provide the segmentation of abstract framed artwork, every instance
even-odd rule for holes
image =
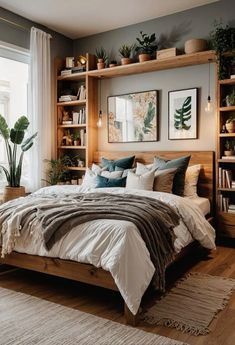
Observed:
[[[111,143],[146,142],[158,141],[158,94],[156,90],[139,92],[108,97],[108,142]]]
[[[196,88],[190,88],[192,89],[177,90],[173,91],[169,91],[168,96],[168,140],[193,139],[197,139],[197,121],[198,105],[197,107],[198,89]]]

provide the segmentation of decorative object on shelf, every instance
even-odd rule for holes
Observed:
[[[168,58],[177,56],[178,54],[179,56],[179,50],[175,47],[171,48],[170,48],[159,50],[156,52],[156,59],[158,59],[159,60]]]
[[[224,155],[227,156],[234,156],[235,152],[234,150],[235,142],[235,141],[230,139],[231,140],[226,140],[225,145],[224,145],[226,149],[224,152]]]
[[[219,64],[218,75],[220,80],[229,78],[231,73],[231,68],[233,68],[235,64],[235,59],[232,53],[235,49],[235,28],[231,27],[228,25],[224,25],[220,22],[215,22],[214,26],[214,30],[210,33],[211,38],[211,42],[212,46],[216,53]]]
[[[73,110],[72,115],[73,121],[72,119],[73,124],[78,124],[79,122],[78,123],[79,117],[79,113],[78,112],[74,112]]]
[[[211,59],[209,59],[208,62],[208,94],[207,101],[206,105],[205,110],[207,113],[212,112],[213,108],[212,103],[210,91],[211,77]]]
[[[79,68],[79,72],[81,71],[85,71],[86,69],[87,58],[85,56],[81,55],[79,55],[77,59],[77,67]]]
[[[67,130],[62,138],[62,146],[72,146],[73,140],[72,141],[72,136],[69,130]]]
[[[190,89],[171,91],[168,94],[168,140],[187,139],[197,139],[197,100],[198,88],[192,88]]]
[[[74,177],[74,178],[71,179],[71,185],[78,185],[78,179]]]
[[[80,146],[81,143],[79,131],[77,130],[78,131],[74,131],[74,133],[72,135],[73,141],[73,145],[76,146]]]
[[[140,38],[137,37],[136,39],[139,45],[135,49],[139,54],[139,62],[143,62],[146,61],[151,60],[152,55],[155,53],[158,47],[157,40],[156,42],[156,37],[155,33],[148,35],[140,31]]]
[[[234,88],[230,94],[226,96],[225,100],[226,104],[226,106],[231,107],[229,106],[234,106],[235,104],[235,90]]]
[[[73,123],[73,120],[70,115],[68,111],[67,110],[63,110],[62,115],[62,124],[64,125],[68,125]]]
[[[103,116],[101,107],[102,99],[102,90],[101,77],[99,80],[99,85],[98,89],[99,93],[99,112],[98,116],[97,127],[100,128],[102,127],[102,116]]]
[[[47,177],[47,178],[42,181],[44,181],[50,185],[62,184],[67,180],[69,173],[67,169],[68,167],[72,165],[72,161],[70,157],[66,155],[61,157],[57,159],[45,160],[46,163],[48,163],[48,169],[46,173]]]
[[[82,84],[79,88],[78,90],[77,97],[78,100],[86,100],[86,89],[84,84]]]
[[[235,115],[231,115],[226,121],[226,122],[225,126],[228,133],[235,133]]]
[[[6,150],[8,162],[8,167],[0,165],[0,169],[4,172],[8,185],[4,189],[3,198],[3,202],[5,202],[16,198],[25,195],[25,187],[20,185],[21,181],[22,166],[23,162],[24,154],[27,151],[33,146],[34,140],[37,136],[37,132],[25,140],[24,139],[26,130],[28,129],[29,123],[28,119],[24,116],[20,117],[15,123],[13,128],[9,128],[4,117],[0,114],[0,136],[4,139]],[[19,158],[17,154],[18,144],[21,148],[21,153]]]
[[[74,67],[74,57],[66,57],[66,69],[70,69],[70,68]]]
[[[226,126],[224,125],[222,125],[221,133],[227,133]]]
[[[119,48],[119,52],[121,56],[121,63],[122,65],[126,65],[132,63],[132,61],[131,57],[134,47],[134,45],[128,45],[124,44]]]
[[[117,61],[115,60],[111,60],[109,64],[109,66],[110,68],[118,66],[117,65]]]
[[[207,41],[204,39],[190,39],[185,42],[185,46],[184,49],[186,54],[191,54],[199,52],[204,51],[207,49]]]
[[[77,160],[78,167],[84,167],[85,165],[84,161],[80,159]]]
[[[108,97],[108,142],[111,143],[136,142],[149,142],[158,140],[157,134],[158,130],[158,117],[157,108],[158,102],[156,89],[155,90],[147,91],[134,93]]]
[[[101,48],[97,48],[96,51],[96,57],[98,62],[97,63],[97,69],[102,69],[106,67],[106,63],[108,58],[107,55],[107,54],[104,48],[102,46]]]

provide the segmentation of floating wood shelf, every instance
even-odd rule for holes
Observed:
[[[80,73],[75,73],[65,76],[58,76],[57,79],[58,81],[63,80],[63,81],[70,80],[68,81],[75,80],[73,81],[81,80],[86,78],[87,72],[78,72]]]
[[[235,106],[227,106],[225,107],[220,107],[220,111],[227,112],[231,111],[235,111]]]
[[[235,137],[235,133],[220,133],[219,136],[222,137]]]
[[[86,167],[69,167],[66,169],[73,171],[85,171],[86,169]]]
[[[219,83],[221,85],[235,85],[235,78],[231,78],[233,79],[228,79],[220,80]]]
[[[87,146],[60,146],[57,148],[62,149],[84,149],[85,151],[86,147]]]
[[[71,124],[67,125],[58,125],[58,128],[82,128],[86,127],[86,124]]]
[[[86,100],[74,100],[76,101],[63,102],[59,102],[58,101],[57,106],[73,106],[80,105],[84,105],[86,104]]]
[[[223,163],[235,163],[235,159],[218,159],[218,162]]]
[[[224,192],[222,191],[227,192],[235,192],[235,188],[218,188],[218,190]]]

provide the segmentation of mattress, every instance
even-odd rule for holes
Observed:
[[[209,199],[197,196],[195,197],[185,197],[185,199],[187,199],[191,201],[197,206],[198,206],[201,211],[205,217],[207,215],[210,213],[211,206],[210,208],[210,203]]]

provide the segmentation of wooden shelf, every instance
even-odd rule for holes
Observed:
[[[87,72],[77,72],[79,73],[74,73],[70,75],[64,76],[58,76],[57,79],[58,81],[62,80],[64,81],[69,80],[67,81],[75,80],[73,81],[81,80],[86,78]]]
[[[68,125],[58,125],[58,128],[82,128],[86,127],[86,124],[72,124]]]
[[[75,171],[85,171],[86,169],[86,167],[67,167],[68,170]]]
[[[218,188],[218,190],[224,192],[222,191],[227,192],[235,192],[235,188]]]
[[[219,110],[224,112],[235,111],[235,106],[228,106],[224,107],[220,107]]]
[[[220,80],[219,83],[221,85],[235,85],[235,78],[231,79]]]
[[[74,100],[76,101],[63,102],[59,102],[58,101],[57,106],[73,106],[82,105],[86,105],[86,100]]]
[[[223,163],[235,163],[235,159],[218,159],[218,162]]]
[[[139,62],[126,65],[117,66],[115,67],[98,70],[89,71],[87,72],[89,76],[106,78],[110,78],[123,76],[127,75],[143,73],[164,70],[169,69],[189,66],[203,64],[208,63],[209,58],[210,60],[215,61],[215,51],[206,51],[193,54],[186,54],[178,56],[160,60],[156,59],[140,63]]]
[[[235,137],[235,132],[233,133],[221,133],[220,132],[219,137]]]
[[[86,147],[87,146],[60,146],[57,148],[62,149],[84,149],[85,151]]]

